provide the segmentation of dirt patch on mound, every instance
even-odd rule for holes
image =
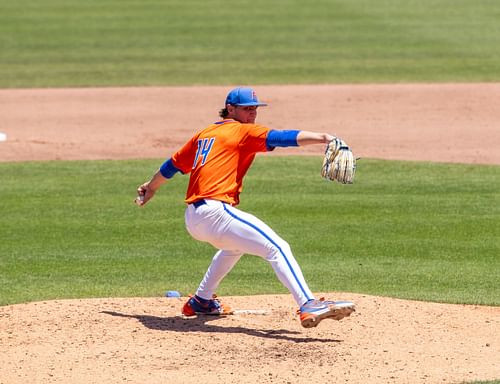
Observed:
[[[190,383],[200,380],[204,383],[301,383],[305,382],[382,383],[457,383],[467,380],[500,379],[500,308],[415,302],[351,294],[328,293],[327,298],[354,300],[358,309],[351,317],[338,322],[326,321],[313,329],[303,329],[294,315],[296,308],[290,296],[228,297],[227,302],[238,309],[264,309],[271,312],[266,315],[238,315],[221,318],[182,319],[179,315],[182,302],[176,299],[142,298],[51,301],[0,307],[0,383]],[[277,129],[301,129],[332,132],[346,139],[359,157],[473,163],[500,164],[499,108],[500,84],[308,86],[257,87],[260,98],[269,103],[270,107],[260,109],[259,122]],[[149,158],[167,158],[197,130],[214,120],[228,89],[224,87],[172,88],[131,88],[36,90],[0,90],[0,132],[7,133],[7,141],[0,143],[0,161]],[[276,154],[322,154],[321,145],[303,148],[279,149]]]
[[[168,298],[136,298],[51,301],[0,307],[0,383],[190,383],[200,380],[217,383],[302,383],[307,382],[330,383],[456,383],[467,380],[500,378],[498,359],[500,352],[500,308],[416,302],[350,294],[329,294],[325,296],[356,301],[359,309],[352,316],[341,321],[326,320],[314,329],[303,329],[295,315],[295,304],[289,295],[242,297],[226,297],[225,302],[238,309],[263,309],[271,312],[266,315],[237,315],[220,318],[206,317],[183,319],[180,315],[182,300]]]

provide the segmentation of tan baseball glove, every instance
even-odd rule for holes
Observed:
[[[339,182],[343,184],[352,184],[354,179],[356,164],[356,159],[347,144],[341,138],[334,138],[326,146],[321,175],[325,179]]]

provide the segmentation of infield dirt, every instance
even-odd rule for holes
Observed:
[[[352,316],[339,322],[325,321],[313,329],[302,329],[295,315],[296,306],[289,295],[278,295],[223,298],[237,309],[264,309],[272,311],[269,315],[238,315],[221,318],[183,319],[179,316],[182,300],[162,298],[117,298],[49,301],[0,307],[0,383],[192,383],[198,381],[205,383],[453,383],[500,378],[500,307],[470,306],[417,302],[339,292],[317,293],[332,299],[355,300],[358,310]],[[358,157],[491,164],[500,164],[500,84],[400,85],[379,85],[265,86],[255,87],[259,97],[271,105],[259,110],[259,122],[276,129],[303,129],[335,133],[348,141]],[[229,87],[60,89],[54,90],[0,90],[0,131],[7,134],[8,140],[0,143],[0,161],[147,158],[166,158],[197,130],[215,120]],[[322,146],[276,150],[274,154],[321,154]]]

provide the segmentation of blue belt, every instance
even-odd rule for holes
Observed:
[[[191,204],[195,207],[196,208],[197,208],[201,206],[206,204],[206,201],[202,199],[203,200],[199,200]]]

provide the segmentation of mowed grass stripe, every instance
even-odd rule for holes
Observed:
[[[320,157],[271,157],[259,156],[246,179],[241,208],[258,216],[290,243],[313,291],[345,291],[442,302],[499,305],[498,271],[500,266],[500,167],[488,166],[369,160],[360,160],[355,185],[343,185],[324,181],[319,177]],[[211,246],[191,239],[184,227],[184,193],[188,177],[178,175],[160,191],[149,205],[141,209],[132,204],[136,187],[150,176],[162,160],[132,161],[74,161],[11,163],[0,163],[0,305],[29,301],[60,298],[162,295],[167,289],[176,289],[186,294],[195,290],[215,251]],[[244,295],[266,293],[286,293],[268,264],[259,258],[246,255],[219,288],[219,294]]]
[[[250,8],[247,2],[234,1],[229,8],[223,0],[204,1],[110,0],[73,0],[21,0],[0,3],[0,88],[27,87],[113,86],[152,85],[328,83],[474,81],[498,81],[500,77],[500,3],[496,1],[442,0],[405,1],[331,0],[309,2],[290,0],[269,1],[255,0]]]

